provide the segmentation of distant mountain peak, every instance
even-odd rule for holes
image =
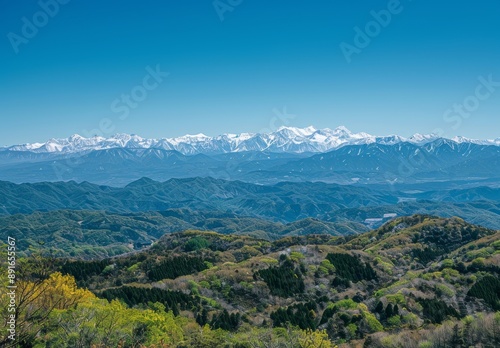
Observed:
[[[335,127],[334,132],[339,133],[343,133],[352,134],[352,133],[347,127],[343,126],[340,126],[336,128]]]
[[[294,134],[298,136],[307,136],[312,134],[317,131],[313,126],[309,126],[305,128],[294,127],[282,126],[277,129],[276,133],[291,132],[289,133]]]
[[[83,137],[78,134],[75,134],[71,135],[68,139],[68,140],[73,141],[81,139],[83,139]]]
[[[129,187],[127,188],[135,187],[141,187],[153,184],[158,184],[159,182],[153,180],[147,177],[143,177],[130,183],[125,187]]]
[[[407,139],[409,142],[419,144],[425,144],[436,140],[440,138],[438,135],[432,133],[430,134],[423,134],[417,133]]]

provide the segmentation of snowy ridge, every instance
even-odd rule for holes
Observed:
[[[33,143],[0,148],[0,151],[24,151],[38,153],[76,153],[117,148],[148,149],[152,148],[178,151],[185,155],[226,153],[250,151],[260,151],[298,153],[311,152],[315,153],[328,151],[347,145],[375,144],[392,145],[404,142],[408,142],[421,146],[441,138],[436,135],[428,135],[416,134],[409,138],[405,138],[397,135],[385,136],[375,136],[365,133],[353,133],[343,126],[333,129],[318,129],[311,126],[305,128],[289,127],[281,127],[274,132],[268,133],[255,133],[225,134],[213,137],[202,134],[188,135],[172,138],[148,139],[132,134],[117,134],[109,138],[99,137],[85,138],[79,135],[74,135],[65,139],[51,139],[44,143]],[[475,140],[462,137],[456,137],[450,140],[456,143],[465,143],[500,146],[500,138],[493,140]]]

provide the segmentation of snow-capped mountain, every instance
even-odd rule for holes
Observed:
[[[435,134],[428,135],[416,134],[408,139],[397,135],[385,136],[375,136],[365,133],[354,133],[342,126],[335,129],[317,129],[311,126],[306,128],[282,127],[271,133],[255,133],[225,134],[213,137],[202,134],[188,135],[172,138],[148,139],[132,134],[117,134],[109,138],[99,137],[85,138],[79,135],[74,135],[65,139],[51,139],[44,143],[35,143],[5,147],[0,149],[4,151],[19,151],[39,153],[55,153],[68,154],[120,148],[131,149],[152,149],[175,150],[185,155],[204,154],[216,154],[251,151],[283,152],[288,153],[326,152],[347,145],[377,144],[390,145],[406,142],[421,146],[441,138]],[[451,140],[457,143],[470,143],[484,145],[495,145],[500,146],[500,138],[493,140],[474,140],[461,137],[456,137]]]
[[[484,140],[470,139],[465,137],[460,136],[452,138],[452,140],[458,143],[471,143],[481,145],[495,145],[500,146],[500,138],[497,138],[493,140]]]

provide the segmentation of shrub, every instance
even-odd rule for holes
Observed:
[[[194,251],[207,248],[210,246],[210,242],[204,238],[200,236],[197,236],[192,238],[186,242],[184,248],[186,252]]]

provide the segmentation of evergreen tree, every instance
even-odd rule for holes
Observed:
[[[203,326],[207,324],[208,322],[208,312],[206,308],[203,308],[202,312],[197,314],[196,321],[200,326]]]
[[[399,308],[397,304],[395,304],[393,308],[393,315],[397,315],[401,314],[399,312]]]
[[[393,307],[391,303],[389,303],[386,308],[385,311],[386,318],[389,318],[393,316],[394,314]]]
[[[454,348],[459,348],[464,347],[465,342],[464,341],[462,334],[459,328],[458,324],[455,324],[453,328],[452,334],[450,338],[450,346]]]
[[[496,277],[492,275],[486,275],[472,286],[468,293],[469,296],[471,296],[482,299],[494,309],[496,310],[500,310],[500,280]]]
[[[346,279],[351,281],[356,282],[363,280],[368,280],[377,279],[377,276],[370,264],[364,264],[356,257],[346,254],[329,253],[326,258],[332,264],[335,266],[335,272],[338,277]]]

